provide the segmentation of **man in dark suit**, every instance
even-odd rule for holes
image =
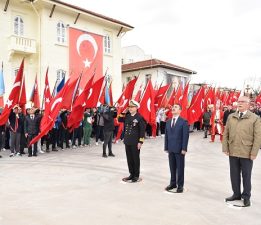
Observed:
[[[146,124],[145,121],[141,115],[137,111],[139,107],[140,106],[138,102],[134,100],[130,100],[128,109],[129,113],[124,114],[124,113],[120,114],[119,118],[118,119],[119,122],[124,122],[125,132],[124,137],[124,141],[127,159],[128,166],[130,175],[129,176],[122,179],[125,182],[131,181],[132,182],[137,182],[139,181],[140,169],[140,150],[144,140]]]
[[[169,160],[169,165],[171,174],[171,178],[170,183],[165,189],[165,190],[169,191],[177,187],[177,193],[182,193],[184,184],[184,177],[185,155],[187,150],[189,135],[189,127],[186,120],[180,117],[180,114],[182,109],[180,105],[176,104],[172,108],[172,115],[173,115],[172,119],[168,120],[166,124],[165,137],[165,146],[164,150],[168,152]]]
[[[32,139],[38,135],[40,130],[40,126],[41,116],[37,115],[35,115],[35,109],[33,108],[31,108],[28,115],[26,116],[25,121],[25,127],[24,125],[25,133],[25,137],[27,138],[28,144],[29,144]],[[37,141],[34,145],[33,143],[33,153],[32,150],[32,146],[29,146],[28,149],[28,157],[35,156],[37,156]]]

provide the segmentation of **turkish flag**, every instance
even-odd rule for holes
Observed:
[[[25,79],[23,76],[23,82],[21,91],[20,96],[18,103],[22,109],[22,110],[24,114],[26,113],[25,110],[25,106],[27,101],[26,94],[25,83]]]
[[[187,112],[188,108],[187,110],[188,104],[188,98],[189,86],[189,82],[188,82],[185,87],[184,90],[180,103],[180,104],[182,108],[182,110],[180,116],[185,119],[187,119]]]
[[[199,119],[202,115],[204,111],[204,93],[205,91],[203,86],[202,86],[197,93],[195,97],[195,99],[194,104],[190,106],[187,113],[188,117],[188,123],[191,124],[199,120]]]
[[[176,93],[176,92],[175,88],[174,88],[171,94],[168,102],[168,106],[173,106],[174,104]]]
[[[101,93],[100,92],[100,91],[102,88],[104,81],[105,77],[104,76],[102,77],[93,84],[89,91],[89,94],[86,101],[86,108],[92,108],[97,107],[97,104]]]
[[[68,122],[67,127],[71,129],[73,129],[79,127],[80,123],[82,120],[85,108],[86,108],[86,104],[85,102],[89,94],[89,92],[93,82],[94,76],[91,76],[93,77],[89,80],[81,94],[77,97],[72,108],[72,110],[68,118]]]
[[[156,122],[156,114],[154,104],[154,99],[155,99],[153,87],[150,79],[149,81],[146,88],[143,96],[141,100],[140,105],[139,112],[147,122],[151,124],[155,124]]]
[[[73,99],[78,88],[77,85],[79,81],[80,77],[77,78],[73,77],[69,80],[68,87],[66,93],[66,98],[63,99],[62,106],[60,106],[64,109],[71,110],[71,109],[74,99]]]
[[[44,108],[47,109],[52,99],[50,88],[49,84],[48,75],[49,68],[47,68],[45,79],[45,83],[44,94]]]
[[[155,104],[157,107],[158,108],[162,106],[162,102],[166,95],[171,85],[172,84],[168,84],[168,85],[163,86],[158,89],[160,90],[158,90],[154,100]]]
[[[16,76],[15,81],[13,85],[13,87],[10,93],[4,108],[1,115],[0,116],[0,125],[4,125],[7,121],[9,117],[11,111],[16,104],[18,104],[20,95],[22,82],[23,78],[24,64],[24,59],[23,59],[20,66],[19,70]]]
[[[142,85],[141,85],[136,95],[134,100],[138,102],[140,102],[140,100],[142,92]]]
[[[34,107],[39,108],[40,108],[39,92],[38,87],[37,77],[36,75],[35,81],[31,95],[30,100],[32,102],[33,102]]]
[[[87,32],[77,29],[69,27],[69,69],[72,73],[72,76],[76,76],[81,73],[83,73],[82,80],[81,78],[80,88],[84,88],[86,84],[91,77],[94,70],[96,71],[95,82],[103,76],[103,36],[96,34]]]
[[[122,113],[128,106],[129,101],[132,99],[132,96],[136,82],[138,78],[136,78],[128,82],[128,84],[127,84],[125,89],[120,97],[117,102],[118,108],[118,114]]]
[[[259,93],[259,94],[256,98],[255,102],[257,103],[255,104],[261,105],[261,93]]]
[[[214,104],[215,98],[215,92],[214,88],[210,87],[209,87],[208,91],[205,96],[204,101],[204,108],[206,112],[208,105],[213,104]]]
[[[179,86],[175,96],[174,103],[175,104],[180,104],[181,103],[182,95],[182,87],[180,84]]]
[[[32,139],[29,145],[31,145],[35,143],[42,137],[45,135],[52,129],[56,119],[58,115],[60,110],[61,110],[63,105],[63,101],[68,101],[67,98],[71,99],[71,96],[68,96],[67,93],[70,88],[72,88],[72,86],[70,83],[70,78],[69,78],[62,89],[61,90],[52,100],[48,106],[41,121],[40,128],[40,132],[36,137]]]

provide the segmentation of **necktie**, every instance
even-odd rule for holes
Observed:
[[[172,119],[171,128],[173,128],[175,124],[175,118]]]
[[[31,119],[34,120],[34,116],[32,115],[31,114]]]
[[[242,118],[243,116],[243,112],[240,112],[240,116],[238,117]]]

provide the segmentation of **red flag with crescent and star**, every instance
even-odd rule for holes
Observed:
[[[140,102],[140,107],[138,111],[140,111],[139,112],[147,122],[151,124],[155,124],[156,122],[156,114],[154,104],[154,100],[155,98],[154,93],[155,95],[151,81],[150,79],[149,81],[146,88],[143,96]]]
[[[188,108],[187,115],[188,119],[188,123],[191,124],[199,120],[199,119],[202,115],[204,112],[204,95],[205,91],[203,86],[201,86],[197,93],[194,97],[195,97],[194,103]]]
[[[15,79],[12,90],[11,91],[6,103],[1,115],[0,116],[0,125],[4,125],[7,121],[9,117],[11,111],[16,104],[18,104],[22,84],[24,67],[24,58],[21,63],[20,67]]]
[[[72,80],[69,78],[62,89],[61,90],[52,100],[48,106],[41,121],[40,128],[40,133],[34,138],[33,138],[29,144],[30,145],[34,144],[35,143],[42,137],[45,135],[52,129],[56,119],[58,115],[60,110],[62,109],[64,101],[66,102],[71,100],[71,96],[67,95],[68,91],[71,92],[71,89],[74,89],[74,86],[75,82],[69,82]]]
[[[70,27],[69,30],[69,69],[72,74],[71,76],[76,76],[77,78],[80,73],[83,73],[82,80],[81,78],[80,88],[84,89],[84,88],[88,81],[92,76],[94,69],[96,72],[96,74],[94,82],[101,78],[103,75],[103,36]]]
[[[117,102],[118,111],[117,113],[119,114],[123,112],[128,106],[129,102],[132,98],[132,97],[136,82],[137,82],[138,78],[134,78],[133,80],[129,81],[124,90],[122,94],[119,98]]]

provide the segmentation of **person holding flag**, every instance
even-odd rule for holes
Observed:
[[[139,179],[140,173],[140,150],[142,145],[144,141],[145,131],[146,125],[145,121],[142,116],[138,113],[138,109],[140,105],[137,101],[133,100],[130,100],[128,109],[129,113],[121,113],[119,116],[118,120],[119,122],[123,122],[125,126],[125,132],[124,141],[129,172],[130,174],[129,176],[122,179],[125,182],[137,182],[141,179]]]

